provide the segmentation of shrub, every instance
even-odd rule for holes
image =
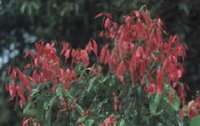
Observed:
[[[177,35],[173,35],[167,38],[167,33],[164,29],[161,19],[151,19],[148,11],[132,11],[129,16],[124,16],[124,24],[119,24],[111,20],[112,16],[108,13],[100,13],[95,18],[103,17],[103,25],[104,29],[99,35],[109,42],[99,51],[95,40],[91,38],[84,49],[74,49],[66,42],[61,43],[61,50],[56,49],[57,42],[53,41],[49,43],[41,41],[35,44],[36,52],[30,51],[26,53],[25,58],[28,58],[30,62],[25,66],[23,71],[17,68],[9,68],[10,82],[6,87],[10,94],[11,99],[16,101],[23,110],[24,118],[22,122],[24,126],[32,125],[37,126],[41,125],[54,126],[73,125],[88,126],[94,125],[107,126],[131,126],[136,126],[140,125],[149,126],[170,126],[185,125],[184,118],[187,120],[198,114],[199,108],[199,99],[193,101],[189,107],[181,109],[185,104],[185,90],[188,86],[179,81],[184,72],[182,63],[186,56],[185,52],[186,46],[180,42]]]

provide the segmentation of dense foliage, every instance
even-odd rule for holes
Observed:
[[[57,126],[68,125],[93,126],[91,125],[110,126],[118,125],[120,126],[129,125],[166,126],[187,125],[188,120],[199,114],[200,104],[200,100],[198,97],[188,105],[185,104],[186,91],[187,85],[179,81],[183,75],[184,71],[182,63],[186,56],[185,52],[186,46],[180,42],[178,35],[173,35],[166,39],[163,38],[168,34],[163,27],[163,22],[159,19],[151,19],[148,11],[131,11],[130,15],[124,16],[124,23],[119,23],[112,21],[112,16],[108,13],[99,13],[95,18],[103,18],[103,25],[104,30],[100,32],[99,36],[103,37],[107,42],[99,52],[96,40],[91,38],[84,49],[73,49],[68,42],[61,43],[61,49],[59,52],[56,48],[57,43],[54,41],[47,43],[40,41],[35,46],[36,52],[29,50],[24,57],[29,59],[29,63],[25,65],[23,72],[18,68],[13,67],[9,68],[10,82],[6,87],[10,94],[11,99],[16,101],[23,110],[24,118],[22,122],[23,126],[34,125],[53,125]]]
[[[23,53],[30,49],[34,49],[35,42],[41,39],[44,39],[48,41],[53,40],[68,40],[73,47],[84,47],[88,39],[92,36],[96,38],[99,46],[99,48],[104,41],[97,39],[97,32],[99,29],[100,23],[98,20],[94,20],[94,16],[101,11],[113,13],[113,19],[119,22],[123,22],[123,19],[121,15],[126,14],[132,9],[137,9],[145,4],[150,11],[153,17],[161,17],[169,34],[178,33],[181,40],[184,40],[189,47],[187,54],[188,56],[186,62],[183,64],[185,68],[185,72],[182,78],[181,78],[183,82],[187,82],[190,86],[190,90],[188,90],[187,101],[196,95],[199,96],[198,89],[199,91],[200,75],[199,55],[200,49],[199,43],[200,25],[199,26],[200,18],[200,7],[199,9],[200,2],[197,0],[176,0],[178,1],[170,0],[98,0],[0,0],[0,67],[0,103],[2,115],[0,115],[0,125],[18,125],[21,112],[13,110],[14,104],[7,101],[8,94],[3,91],[5,85],[8,79],[5,71],[8,66],[13,65],[22,68],[27,60],[22,59]]]

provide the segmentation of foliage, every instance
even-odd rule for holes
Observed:
[[[124,23],[122,24],[112,21],[112,16],[108,13],[99,13],[95,18],[103,17],[103,25],[104,29],[99,35],[103,37],[109,42],[102,47],[101,51],[98,51],[97,43],[94,39],[90,39],[84,49],[73,49],[69,43],[63,42],[61,52],[56,49],[56,42],[46,43],[42,41],[35,44],[36,52],[30,51],[26,53],[25,58],[30,59],[30,62],[24,66],[23,72],[18,68],[10,67],[9,72],[11,80],[9,84],[5,87],[9,92],[11,99],[16,101],[23,110],[24,118],[22,122],[24,126],[33,125],[46,125],[50,126],[55,125],[76,125],[85,126],[98,125],[102,126],[145,125],[168,126],[185,125],[182,118],[193,117],[199,113],[199,100],[194,101],[192,105],[188,107],[188,110],[193,110],[197,113],[189,113],[180,107],[185,105],[185,89],[187,86],[179,81],[183,74],[183,67],[180,61],[185,59],[185,52],[186,46],[181,44],[177,35],[170,36],[168,40],[162,37],[167,34],[163,27],[162,19],[151,19],[148,11],[140,10],[142,11],[131,11],[130,15],[124,16]]]
[[[191,120],[190,126],[196,126],[200,125],[200,115],[195,117]]]

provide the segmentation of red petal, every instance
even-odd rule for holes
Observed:
[[[138,19],[141,15],[139,11],[134,11],[135,14]]]
[[[102,16],[103,14],[102,13],[98,13],[95,17],[95,19],[96,19]]]
[[[124,77],[123,77],[126,70],[126,67],[124,63],[122,62],[121,62],[118,67],[116,72],[117,76],[122,83],[124,81]]]
[[[84,64],[84,67],[87,67],[89,64],[89,58],[88,54],[86,50],[81,50],[80,52],[80,56]]]
[[[110,19],[108,18],[106,18],[104,23],[104,27],[107,28],[109,28],[111,23]]]
[[[36,82],[36,85],[39,81],[39,77],[36,70],[34,70],[32,74],[32,77],[35,84]]]
[[[92,45],[91,41],[89,41],[85,48],[86,51],[90,52],[92,49],[93,48]]]
[[[105,62],[105,58],[108,46],[108,44],[106,44],[102,49],[100,55],[100,63],[104,63]]]
[[[66,49],[64,56],[65,56],[65,60],[67,60],[70,56],[70,52],[71,50],[69,48],[67,51]]]
[[[105,13],[105,16],[111,19],[112,19],[112,15],[109,13]]]
[[[92,40],[93,46],[93,50],[96,56],[97,56],[97,44],[95,40],[93,38]]]
[[[20,97],[20,107],[23,108],[26,103],[26,99],[23,94],[22,88],[24,87],[20,86],[17,86],[16,88],[18,96]]]
[[[154,83],[150,83],[149,88],[149,92],[150,94],[154,94],[156,90],[156,87]]]
[[[143,56],[144,52],[143,47],[141,47],[141,46],[137,48],[136,52],[136,56],[137,58]]]
[[[8,88],[11,99],[12,100],[16,95],[16,87],[13,85],[9,85]]]
[[[140,37],[142,36],[143,32],[143,25],[140,19],[138,19],[136,25],[137,36]]]

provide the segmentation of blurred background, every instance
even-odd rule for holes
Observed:
[[[84,47],[90,37],[97,38],[101,25],[101,21],[93,18],[100,12],[110,12],[113,16],[115,21],[119,22],[123,22],[123,15],[127,15],[133,9],[139,9],[142,5],[146,5],[148,10],[150,11],[153,17],[160,17],[163,21],[169,34],[173,34],[177,33],[181,38],[182,41],[188,45],[187,58],[184,64],[185,68],[185,73],[182,82],[188,83],[190,87],[187,99],[190,100],[193,96],[199,95],[200,87],[200,0],[0,0],[0,113],[0,126],[16,126],[20,125],[21,119],[21,115],[20,108],[15,107],[14,103],[10,102],[9,101],[8,93],[4,91],[4,86],[8,80],[6,73],[6,68],[9,66],[15,66],[22,67],[26,61],[23,58],[23,53],[30,49],[33,49],[36,42],[42,39],[46,41],[56,40],[59,41],[69,41],[74,48]],[[14,110],[18,108],[18,112]]]

